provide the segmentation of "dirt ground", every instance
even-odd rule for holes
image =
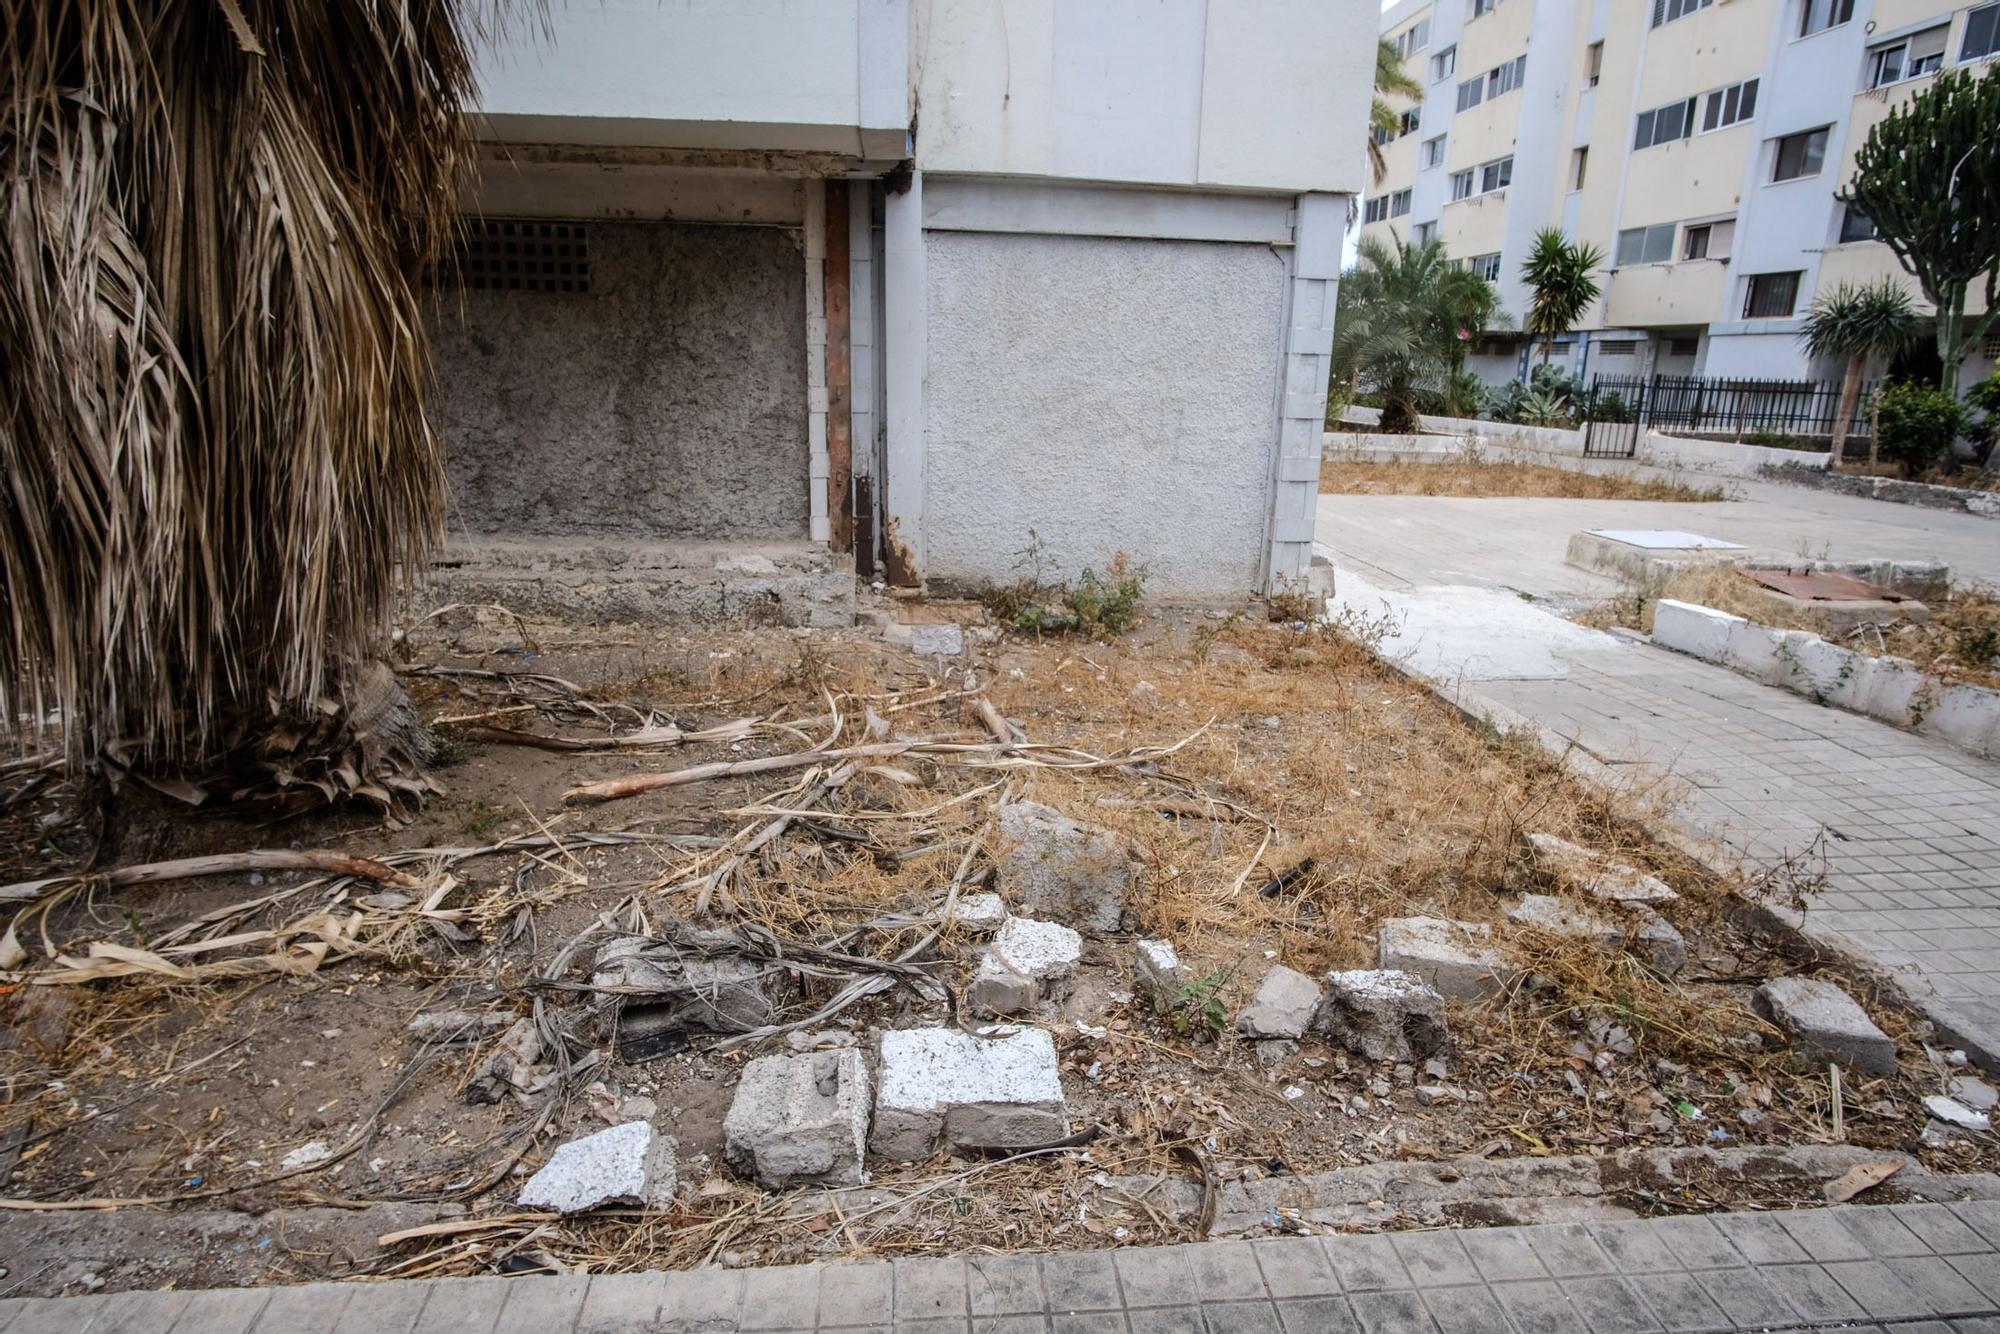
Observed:
[[[62,782],[30,783],[0,824],[0,880],[21,880],[243,849],[318,849],[395,859],[409,886],[289,870],[109,888],[92,878],[50,887],[11,921],[24,953],[1,996],[0,1294],[369,1276],[648,1267],[1186,1240],[1200,1224],[1115,1187],[1135,1175],[1222,1185],[1378,1163],[1596,1155],[1647,1147],[1832,1143],[1913,1151],[1935,1172],[1989,1170],[2000,1160],[1992,1134],[1924,1144],[1921,1100],[1950,1074],[1893,991],[1745,912],[1731,885],[1643,834],[1648,796],[1588,792],[1532,747],[1482,731],[1376,661],[1353,634],[1208,611],[1156,611],[1115,644],[1003,637],[971,606],[946,609],[975,626],[966,658],[920,660],[861,631],[688,633],[518,626],[505,617],[426,623],[404,642],[403,678],[443,744],[442,795],[400,826],[352,809],[279,821],[192,809],[140,789],[112,798]],[[723,1166],[721,1122],[745,1058],[795,1048],[785,1037],[719,1051],[712,1036],[644,1062],[621,1058],[604,998],[588,991],[590,936],[610,924],[651,933],[678,919],[761,928],[805,960],[837,938],[855,976],[923,940],[922,916],[952,885],[986,887],[994,812],[1007,797],[1035,799],[1129,836],[1145,868],[1128,906],[1145,934],[1170,938],[1203,983],[1165,1008],[1133,992],[1130,938],[1092,938],[1070,995],[1037,1018],[1056,1034],[1073,1127],[1098,1127],[1090,1144],[1032,1158],[879,1164],[856,1190],[765,1192]],[[1376,923],[1420,912],[1492,923],[1529,978],[1503,998],[1452,1008],[1454,1046],[1430,1067],[1376,1066],[1318,1042],[1260,1050],[1233,1035],[1233,1018],[1273,961],[1308,972],[1373,965]],[[1506,927],[1504,913],[1521,891],[1570,893],[1523,850],[1528,831],[1552,833],[1659,873],[1682,894],[1666,911],[1689,940],[1689,966],[1670,982],[1629,956]],[[557,1220],[513,1207],[520,1180],[564,1140],[642,1115],[677,1140],[681,1194],[673,1210]],[[1837,1113],[1824,1069],[1796,1063],[1747,1002],[1763,978],[1796,971],[1839,975],[1902,1047],[1900,1073],[1846,1084]],[[833,759],[585,802],[576,788],[646,773],[882,742],[918,742],[829,788]],[[489,1103],[466,1098],[502,1026],[526,1015],[560,1038],[551,1083]],[[795,1043],[866,1041],[877,1028],[954,1022],[952,1003],[903,982],[814,1026]],[[590,742],[663,725],[722,736],[613,752],[540,750],[494,728]],[[955,993],[979,958],[980,941],[952,926],[915,957]],[[846,980],[802,965],[780,1013],[808,1015]],[[413,1015],[491,1015],[431,1041],[410,1031]],[[1633,1195],[1633,1209],[1727,1206],[1723,1187],[1691,1202]],[[1763,890],[1809,902],[1814,880],[1804,869]],[[985,701],[1027,741],[999,744]],[[800,814],[760,848],[745,845],[786,811]],[[423,1235],[378,1245],[380,1233],[435,1222]]]
[[[1441,462],[1329,460],[1322,463],[1320,489],[1323,494],[1395,495],[1437,495],[1467,497],[1531,497],[1696,502],[1724,501],[1731,498],[1721,486],[1696,487],[1676,480],[1646,477],[1633,473],[1581,472],[1550,465],[1499,459],[1456,457]]]

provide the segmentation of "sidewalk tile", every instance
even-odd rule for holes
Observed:
[[[388,1281],[369,1284],[353,1284],[354,1291],[334,1329],[336,1334],[408,1334],[415,1326],[436,1285],[430,1282]],[[99,1334],[94,1326],[91,1334]]]
[[[482,1277],[468,1280],[433,1280],[434,1286],[449,1290],[427,1301],[416,1326],[416,1334],[493,1334],[515,1278]],[[270,1334],[272,1327],[260,1320],[259,1334]]]
[[[1858,1238],[1844,1227],[1839,1215],[1827,1210],[1810,1210],[1778,1215],[1784,1229],[1806,1252],[1811,1261],[1823,1264],[1831,1262],[1868,1260],[1871,1255]]]
[[[1048,1253],[1040,1257],[1040,1285],[1049,1310],[1075,1312],[1119,1309],[1123,1304],[1117,1266],[1113,1255],[1105,1252]],[[1145,1299],[1136,1293],[1132,1299],[1135,1304],[1143,1304]]]
[[[1247,1334],[1282,1334],[1279,1318],[1273,1304],[1268,1301],[1238,1301],[1234,1302],[1203,1302],[1201,1312],[1206,1328],[1211,1331]]]
[[[1442,1334],[1487,1334],[1508,1329],[1507,1318],[1490,1288],[1481,1285],[1450,1287],[1435,1287],[1424,1290],[1421,1295],[1431,1317]]]
[[[103,1299],[100,1309],[88,1327],[90,1334],[154,1334],[171,1326],[189,1302],[189,1293],[174,1291],[136,1291],[112,1295]]]
[[[1129,1295],[1128,1306],[1192,1306],[1199,1298],[1197,1283],[1186,1260],[1180,1254],[1182,1247],[1120,1249],[1113,1254],[1122,1290]]]
[[[1752,1265],[1808,1262],[1811,1258],[1786,1230],[1779,1216],[1766,1213],[1729,1213],[1716,1215],[1712,1220],[1715,1226]]]
[[[553,1330],[566,1332],[572,1329],[586,1297],[590,1279],[588,1274],[569,1274],[558,1276],[528,1275],[510,1281],[506,1300],[494,1329],[496,1334],[550,1334]],[[449,1293],[438,1293],[435,1298],[448,1298]]]
[[[256,1330],[261,1334],[330,1334],[356,1289],[354,1285],[327,1283],[312,1284],[275,1288],[268,1303],[260,1314]]]
[[[894,1261],[895,1317],[898,1322],[941,1319],[964,1319],[970,1314],[965,1263],[960,1257],[945,1258],[900,1258]]]
[[[1489,1282],[1517,1279],[1547,1278],[1548,1272],[1520,1228],[1473,1228],[1463,1231],[1459,1239],[1484,1279]]]
[[[1865,1312],[1830,1275],[1817,1265],[1775,1265],[1760,1270],[1759,1274],[1806,1322],[1835,1323],[1865,1319]],[[1706,1279],[1721,1271],[1708,1271],[1699,1277]],[[1709,1283],[1703,1283],[1714,1294],[1715,1290]]]
[[[1125,1315],[1121,1312],[1101,1312],[1067,1313],[1057,1312],[1050,1315],[1049,1334],[1128,1334],[1128,1327]]]
[[[1574,1310],[1593,1334],[1650,1334],[1663,1328],[1625,1279],[1612,1277],[1598,1277],[1561,1280],[1559,1286]]]
[[[1663,1240],[1680,1262],[1680,1267],[1691,1270],[1743,1266],[1747,1261],[1707,1216],[1689,1215],[1657,1219],[1652,1223],[1651,1230]]]
[[[665,1270],[639,1273],[594,1275],[575,1325],[575,1334],[624,1334],[635,1329],[652,1330],[656,1325],[667,1282]]]
[[[1649,1274],[1632,1276],[1629,1281],[1663,1329],[1679,1334],[1733,1329],[1734,1325],[1709,1296],[1695,1274]],[[1790,1315],[1780,1301],[1777,1305],[1781,1317]],[[1714,1271],[1729,1274],[1747,1271]]]
[[[1207,1242],[1187,1249],[1193,1253],[1188,1256],[1203,1303],[1268,1300],[1260,1270],[1250,1243],[1246,1241]]]
[[[735,1329],[741,1311],[743,1288],[743,1271],[712,1266],[670,1272],[662,1293],[658,1321],[661,1329],[669,1334],[702,1334],[715,1329]],[[866,1318],[871,1322],[880,1321],[888,1308],[884,1306]]]
[[[1339,1293],[1340,1285],[1320,1240],[1312,1237],[1279,1237],[1255,1240],[1252,1245],[1266,1289],[1276,1298],[1319,1296]]]
[[[1494,1284],[1493,1291],[1518,1328],[1531,1334],[1587,1334],[1586,1328],[1556,1281],[1531,1281]]]
[[[815,1265],[759,1267],[744,1270],[743,1301],[739,1318],[739,1329],[756,1331],[812,1327],[817,1320],[820,1267]]]
[[[1132,1334],[1208,1334],[1200,1307],[1192,1304],[1133,1309],[1126,1314]]]
[[[1939,1313],[1880,1261],[1869,1260],[1829,1264],[1823,1267],[1872,1319],[1911,1319]]]
[[[1655,1232],[1645,1220],[1631,1220],[1590,1225],[1592,1234],[1620,1271],[1627,1273],[1680,1271],[1684,1266],[1662,1236]]]
[[[1784,1323],[1792,1318],[1791,1307],[1777,1287],[1767,1279],[1765,1269],[1751,1270],[1715,1270],[1698,1272],[1691,1277],[1734,1325],[1753,1328]]]
[[[1420,1287],[1446,1286],[1481,1282],[1480,1272],[1470,1258],[1455,1231],[1398,1232],[1392,1235],[1392,1244],[1414,1282]]]
[[[1435,1334],[1436,1326],[1415,1291],[1377,1291],[1353,1294],[1349,1299],[1357,1326],[1366,1334]]]
[[[1038,1312],[1044,1309],[1043,1282],[1038,1256],[1031,1254],[1005,1256],[982,1255],[966,1257],[970,1309],[974,1317]],[[1109,1268],[1108,1257],[1103,1263]]]
[[[1350,1334],[1358,1329],[1347,1301],[1337,1295],[1293,1300],[1280,1300],[1276,1305],[1286,1334]]]
[[[1410,1280],[1388,1237],[1376,1234],[1354,1234],[1327,1238],[1325,1244],[1326,1254],[1345,1291],[1350,1294],[1366,1291],[1408,1288]]]
[[[1993,1301],[1967,1281],[1942,1258],[1931,1256],[1898,1258],[1885,1261],[1886,1268],[1933,1311],[1944,1316],[1993,1313],[1996,1309]],[[1995,1259],[1996,1272],[2000,1272],[2000,1259]]]
[[[248,1334],[269,1299],[269,1290],[245,1288],[241,1289],[218,1289],[194,1293],[170,1329],[170,1334]]]
[[[1610,1257],[1583,1224],[1554,1224],[1527,1228],[1524,1234],[1529,1245],[1551,1275],[1558,1277],[1581,1276],[1612,1273],[1617,1269]]]
[[[819,1287],[819,1324],[823,1327],[864,1326],[893,1320],[894,1288],[893,1268],[887,1263],[846,1262],[828,1264],[821,1269]]]

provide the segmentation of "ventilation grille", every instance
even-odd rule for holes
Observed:
[[[446,275],[471,290],[490,290],[578,294],[590,292],[588,229],[585,224],[501,219],[469,220],[463,240]]]

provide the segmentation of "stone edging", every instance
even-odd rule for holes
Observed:
[[[1764,478],[1789,484],[1867,498],[1944,510],[1954,510],[1985,518],[2000,519],[2000,493],[1906,481],[1892,478],[1859,476],[1791,465],[1774,465],[1761,469]]]

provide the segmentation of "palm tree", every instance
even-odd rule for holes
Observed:
[[[1556,339],[1569,333],[1598,297],[1601,289],[1592,273],[1604,263],[1603,251],[1590,244],[1568,242],[1558,229],[1548,228],[1537,233],[1530,255],[1523,265],[1522,276],[1532,291],[1525,327],[1528,334],[1542,338],[1542,362],[1547,365]]]
[[[1840,357],[1846,362],[1830,451],[1836,463],[1843,457],[1845,443],[1858,401],[1864,374],[1870,362],[1885,361],[1914,343],[1920,325],[1910,295],[1896,280],[1886,277],[1867,284],[1842,283],[1813,300],[1799,336],[1813,357]],[[1879,453],[1876,432],[1870,431],[1869,460],[1871,471],[1878,465]]]
[[[306,792],[377,799],[420,791],[428,740],[377,652],[400,577],[421,571],[442,529],[442,452],[422,409],[431,364],[416,284],[455,235],[457,191],[470,160],[468,7],[453,0],[122,0],[4,0],[8,82],[0,97],[0,228],[0,357],[10,384],[0,423],[6,490],[0,506],[0,704],[10,717],[54,707],[73,769],[109,753],[121,765],[173,772],[247,771]]]
[[[1452,266],[1438,243],[1410,244],[1392,235],[1387,242],[1372,236],[1361,241],[1358,266],[1341,281],[1332,372],[1339,381],[1381,396],[1381,430],[1392,433],[1414,433],[1424,398],[1441,395],[1463,360],[1462,335],[1473,334],[1498,307],[1490,285],[1472,271]]]
[[[1401,58],[1392,43],[1385,39],[1378,42],[1374,80],[1374,94],[1370,112],[1370,129],[1393,135],[1400,129],[1400,113],[1384,99],[1388,96],[1398,96],[1413,100],[1422,97],[1422,85],[1404,70]],[[1379,184],[1386,173],[1386,164],[1380,148],[1371,132],[1367,139],[1367,150],[1373,181]]]

